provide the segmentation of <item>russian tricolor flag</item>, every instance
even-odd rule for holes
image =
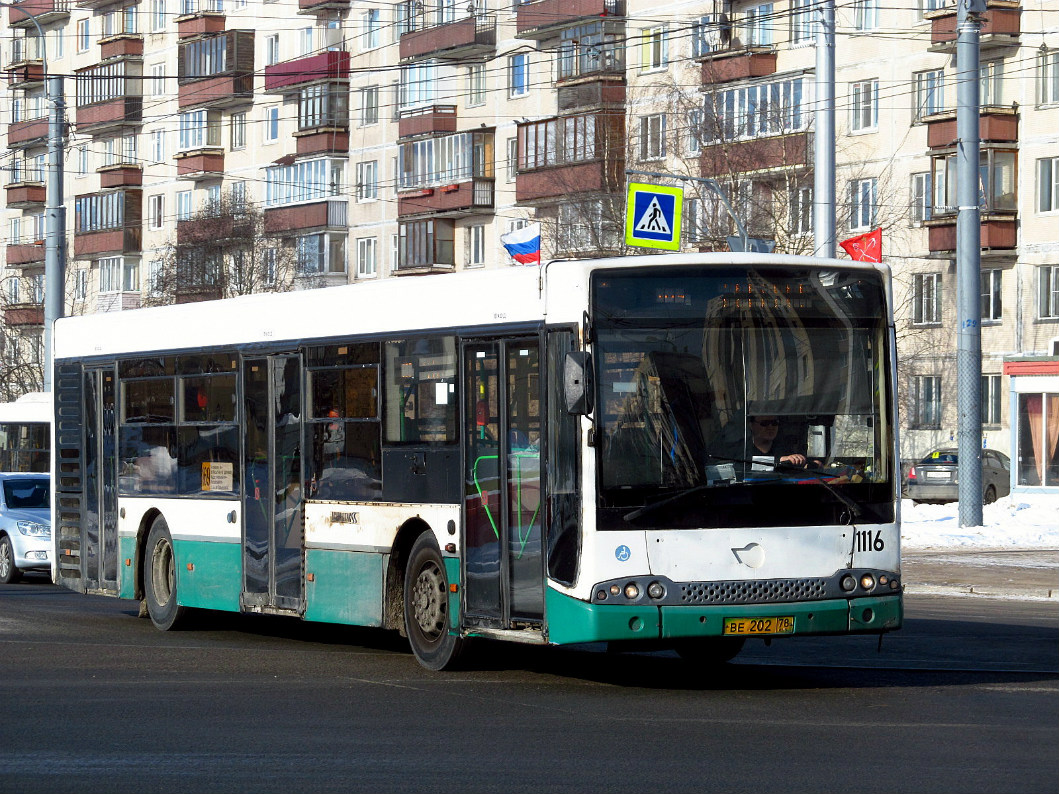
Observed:
[[[541,223],[532,223],[520,229],[516,229],[500,237],[500,241],[512,258],[517,262],[524,265],[540,264],[541,236]]]

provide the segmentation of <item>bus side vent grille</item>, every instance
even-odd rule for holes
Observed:
[[[830,578],[812,578],[810,579],[786,579],[747,581],[728,581],[681,584],[681,603],[691,605],[726,604],[778,603],[811,600],[819,600],[831,597]]]

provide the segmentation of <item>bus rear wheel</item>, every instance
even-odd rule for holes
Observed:
[[[144,583],[145,599],[149,616],[156,627],[164,631],[177,628],[186,618],[187,608],[178,605],[175,555],[171,537],[166,521],[162,516],[158,516],[153,522],[148,536],[144,559]]]
[[[442,557],[431,535],[427,532],[420,535],[413,545],[405,571],[404,584],[404,623],[411,648],[418,662],[428,669],[438,671],[451,668],[455,665],[463,649],[463,639],[450,633],[449,585]]]
[[[684,660],[697,665],[708,666],[714,666],[726,663],[735,657],[743,649],[745,638],[733,638],[708,637],[682,640],[673,647]]]

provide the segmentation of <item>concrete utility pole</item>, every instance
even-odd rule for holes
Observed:
[[[820,4],[820,17],[815,34],[816,58],[815,93],[814,176],[813,210],[814,255],[833,258],[837,256],[836,212],[835,99],[835,0],[824,0]]]
[[[25,15],[35,26],[39,39],[42,74],[46,88],[46,103],[49,109],[48,144],[48,160],[45,202],[45,270],[43,391],[50,392],[52,388],[52,337],[55,321],[64,314],[65,259],[66,249],[63,173],[63,135],[65,119],[65,106],[62,77],[49,75],[48,71],[46,38],[36,16],[15,4],[0,0],[0,6],[14,9]]]
[[[959,0],[957,15],[957,198],[958,207],[956,249],[957,293],[957,420],[959,526],[982,526],[982,515],[981,349],[980,236],[979,181],[980,140],[979,134],[980,92],[979,60],[980,52],[980,15],[986,11],[986,0]]]

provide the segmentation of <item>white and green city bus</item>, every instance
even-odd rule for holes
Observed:
[[[50,440],[53,409],[50,392],[29,392],[8,403],[0,403],[0,472],[48,472],[50,463]]]
[[[782,256],[711,254],[558,261],[535,267],[411,278],[64,319],[55,328],[56,581],[74,590],[142,600],[158,628],[173,628],[194,608],[287,615],[307,620],[382,627],[403,632],[421,664],[438,670],[454,664],[468,637],[543,644],[606,642],[618,646],[671,648],[700,661],[732,658],[746,638],[886,632],[901,626],[894,338],[889,272],[886,266]],[[756,446],[755,421],[771,430],[774,455]]]

